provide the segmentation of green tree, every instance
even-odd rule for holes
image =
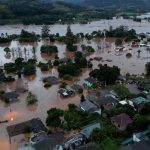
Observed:
[[[51,109],[47,111],[48,117],[47,115],[46,122],[47,126],[59,127],[60,126],[62,121],[61,122],[61,117],[62,117],[64,113],[63,110],[58,109],[54,108],[51,108]]]
[[[150,62],[148,62],[145,66],[146,72],[146,74],[149,78],[150,74]]]
[[[116,39],[115,44],[117,46],[121,46],[122,44],[122,40],[120,39]]]
[[[120,69],[116,66],[110,67],[105,64],[106,65],[99,65],[99,69],[95,69],[91,71],[89,75],[94,78],[95,78],[99,81],[102,82],[106,82],[106,84],[114,84],[120,74]]]
[[[49,37],[50,36],[49,32],[50,34],[50,29],[48,25],[43,25],[42,28],[42,34],[41,32],[42,38]]]
[[[28,64],[26,65],[25,65],[23,69],[23,73],[25,76],[34,75],[36,74],[36,69],[34,65]]]

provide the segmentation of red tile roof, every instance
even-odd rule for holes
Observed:
[[[111,121],[115,123],[121,127],[127,126],[129,124],[133,122],[131,118],[125,113],[122,113],[122,114],[115,116],[111,118]]]

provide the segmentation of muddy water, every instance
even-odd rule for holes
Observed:
[[[90,33],[95,30],[100,30],[109,29],[110,25],[111,26],[114,28],[115,28],[121,25],[126,26],[130,29],[134,28],[137,32],[137,33],[146,32],[150,32],[150,28],[149,27],[150,23],[146,21],[139,22],[135,22],[131,19],[127,19],[119,18],[118,19],[114,18],[111,20],[107,20],[95,21],[88,24],[83,25],[79,24],[75,24],[71,25],[72,31],[75,33],[83,32],[84,33]],[[30,32],[34,32],[38,34],[41,34],[41,30],[42,26],[40,25],[3,25],[5,26],[0,26],[0,35],[1,33],[16,34],[20,34],[20,33],[22,29],[26,30]],[[57,24],[53,25],[50,25],[51,34],[52,33],[60,33],[58,34],[63,35],[66,33],[67,25],[62,25]],[[140,16],[141,18],[148,17],[150,16],[150,14],[146,14],[148,15],[144,15]]]
[[[45,122],[46,116],[46,111],[50,108],[55,107],[63,109],[66,109],[69,103],[74,103],[79,105],[80,101],[79,95],[74,96],[76,97],[65,99],[61,99],[57,93],[59,85],[55,85],[48,89],[45,89],[41,80],[44,76],[53,75],[58,76],[57,69],[53,69],[43,74],[37,67],[37,72],[36,77],[23,78],[22,80],[18,80],[11,84],[0,84],[0,90],[10,91],[14,90],[18,87],[25,87],[29,89],[33,93],[37,96],[38,100],[37,104],[31,106],[27,106],[25,101],[27,94],[21,94],[19,101],[8,106],[0,101],[0,120],[9,120],[13,117],[13,121],[9,121],[8,123],[0,125],[0,150],[11,150],[7,133],[6,128],[9,125],[18,123],[37,117],[41,118],[42,121]],[[78,44],[79,50],[81,44],[91,45],[96,50],[95,53],[87,57],[88,59],[96,57],[102,57],[104,61],[93,61],[93,68],[97,68],[98,63],[111,65],[118,65],[121,69],[121,73],[125,74],[128,72],[132,74],[140,74],[144,73],[144,69],[145,63],[150,61],[150,52],[145,49],[147,48],[134,48],[130,51],[129,50],[131,44],[123,44],[128,50],[121,52],[115,52],[114,39],[97,39],[90,42],[83,41]],[[9,44],[5,45],[0,45],[0,66],[4,65],[7,62],[13,62],[17,57],[21,56],[26,59],[36,57],[38,61],[46,62],[48,60],[54,58],[41,55],[40,50],[41,45],[45,43],[44,41],[36,43],[20,43],[17,41],[13,41]],[[94,30],[98,30],[108,28],[111,24],[114,27],[121,25],[126,25],[137,30],[137,32],[150,32],[149,23],[145,22],[137,23],[130,20],[114,19],[114,20],[94,22],[90,24],[86,25],[72,25],[72,29],[75,33],[80,32],[89,33]],[[18,26],[0,26],[0,32],[11,34],[14,33],[20,33],[21,29],[23,28],[29,31],[34,31],[39,34],[41,30],[41,26],[24,26],[20,25]],[[71,56],[69,53],[65,54],[66,45],[59,43],[51,43],[47,42],[45,44],[52,44],[57,46],[59,50],[58,57],[62,58],[67,55],[68,57]],[[56,25],[51,27],[52,34],[58,32],[62,35],[65,34],[67,26],[65,25]],[[79,84],[83,83],[84,78],[88,77],[90,70],[85,69],[79,78]],[[17,140],[19,137],[14,137],[12,141],[12,149],[15,150],[17,149],[17,145],[21,145],[23,143]],[[6,58],[6,53],[2,50],[6,47],[10,47],[13,51],[10,58]],[[129,51],[132,54],[132,58],[126,58],[126,55]],[[33,45],[36,50],[35,57],[32,51]],[[141,51],[140,56],[138,56],[137,50],[140,49]],[[98,45],[102,45],[102,49],[98,49]],[[12,111],[10,113],[10,106]]]

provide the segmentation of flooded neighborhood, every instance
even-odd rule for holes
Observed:
[[[59,60],[64,58],[71,59],[74,63],[74,52],[66,51],[66,44],[59,41],[51,41],[48,39],[40,39],[35,42],[20,42],[19,40],[15,39],[7,43],[0,43],[0,68],[3,70],[6,63],[15,63],[16,58],[23,58],[25,62],[31,59],[36,59],[36,74],[25,76],[23,74],[19,77],[18,73],[6,73],[6,77],[10,75],[16,80],[12,82],[0,82],[0,91],[5,91],[8,95],[7,96],[12,99],[12,102],[6,103],[0,100],[0,150],[21,150],[18,148],[27,145],[30,138],[29,134],[21,134],[10,137],[8,131],[8,127],[36,118],[40,118],[40,119],[46,127],[47,111],[53,108],[64,110],[64,111],[68,109],[68,104],[74,104],[78,107],[80,107],[82,94],[86,97],[93,90],[89,87],[84,86],[85,79],[89,78],[89,73],[100,67],[97,66],[106,64],[110,67],[117,66],[120,68],[120,75],[124,78],[129,74],[132,76],[142,78],[145,73],[145,66],[150,60],[150,41],[146,40],[150,38],[150,23],[145,20],[141,22],[136,22],[131,19],[115,18],[108,20],[94,21],[84,25],[78,24],[74,24],[70,25],[71,31],[75,34],[79,33],[88,34],[92,34],[93,31],[102,31],[109,30],[110,26],[114,29],[121,26],[126,26],[128,30],[133,29],[135,30],[140,40],[137,45],[133,45],[133,41],[125,42],[123,40],[122,45],[116,46],[116,37],[107,37],[105,34],[104,37],[96,37],[89,40],[85,38],[79,39],[75,44],[77,47],[77,51],[82,52],[82,45],[91,46],[95,51],[87,55],[83,53],[86,59],[92,63],[92,68],[88,67],[82,68],[80,74],[74,77],[69,81],[63,78],[58,70],[58,65],[53,66],[46,71],[42,71],[38,66],[39,62],[47,63],[50,59],[53,63],[56,59],[56,55],[48,55],[41,53],[41,49],[42,45],[56,46],[58,50],[57,56]],[[0,35],[4,34],[11,35],[15,34],[19,35],[22,29],[26,31],[41,35],[42,25],[5,25],[0,27]],[[65,36],[67,31],[68,24],[62,25],[57,24],[49,26],[50,34],[54,34],[59,33],[59,36]],[[44,77],[54,77],[53,82],[57,78],[67,84],[66,91],[59,91],[61,83],[53,84],[48,79],[49,84],[51,84],[49,88],[45,88],[43,81]],[[125,85],[129,90],[135,94],[138,94],[148,89],[139,90],[137,85],[135,83],[131,84],[123,80],[120,82],[126,82],[121,84]],[[113,85],[111,84],[107,86],[105,82],[105,86],[92,89],[101,93],[101,97],[107,94],[109,95]],[[80,85],[83,89],[83,91],[78,93],[72,94],[71,86],[74,84]],[[30,92],[35,96],[37,100],[34,104],[30,105],[27,104],[27,98]],[[74,133],[78,133],[78,130],[71,129],[69,132],[65,132],[64,137],[69,137],[68,133],[72,136]],[[97,108],[104,110],[106,105],[103,107],[98,102],[94,102]],[[125,115],[122,116],[128,119],[128,123],[133,122]],[[9,48],[10,52],[3,51],[5,48]],[[144,38],[140,38],[139,34],[144,35]],[[57,131],[60,129],[56,127],[53,131]],[[85,80],[91,83],[96,81]],[[129,98],[125,97],[121,100],[126,100]],[[66,140],[65,146],[67,147],[68,141]],[[15,90],[16,97],[13,95]],[[95,97],[100,98],[97,94]],[[142,44],[146,41],[145,45]],[[116,118],[111,118],[114,119],[116,122]],[[148,93],[147,97],[149,97]]]

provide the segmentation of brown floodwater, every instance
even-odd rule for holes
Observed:
[[[38,117],[45,123],[46,115],[47,110],[54,107],[62,109],[66,109],[69,103],[74,103],[79,106],[80,100],[80,95],[76,95],[75,97],[64,99],[60,98],[57,92],[59,88],[59,85],[54,85],[48,89],[43,88],[42,78],[50,75],[59,76],[56,68],[51,69],[47,72],[41,72],[39,68],[37,68],[37,72],[35,77],[32,76],[28,78],[18,79],[13,83],[9,84],[0,84],[0,90],[11,91],[15,90],[18,87],[23,87],[28,88],[31,92],[37,96],[38,102],[32,106],[27,106],[26,99],[27,93],[21,95],[18,102],[13,103],[9,106],[0,101],[0,120],[11,120],[13,117],[13,121],[9,121],[8,123],[0,124],[0,150],[11,150],[10,146],[9,139],[6,129],[7,126],[25,121],[33,118]],[[140,74],[144,73],[145,63],[150,61],[150,51],[148,51],[143,47],[132,48],[132,50],[128,50],[131,48],[131,43],[123,44],[126,50],[122,52],[116,52],[114,43],[115,39],[106,38],[102,39],[96,39],[91,41],[90,43],[85,40],[78,43],[78,47],[81,51],[80,45],[82,44],[91,45],[95,49],[95,53],[87,57],[88,59],[96,57],[102,57],[104,61],[93,61],[93,68],[97,68],[97,65],[101,63],[101,64],[116,65],[121,68],[121,72],[124,76],[128,72],[132,74]],[[0,66],[2,66],[8,62],[13,62],[17,57],[21,56],[26,59],[36,57],[38,61],[45,62],[50,59],[55,59],[50,56],[41,55],[40,50],[41,45],[45,44],[45,41],[41,41],[36,43],[20,43],[17,41],[13,41],[9,44],[0,45]],[[90,33],[94,30],[102,30],[109,27],[111,25],[114,27],[121,25],[126,25],[130,28],[134,28],[138,33],[143,32],[150,32],[149,23],[145,21],[141,23],[133,22],[132,20],[116,19],[111,20],[104,20],[90,23],[92,24],[82,25],[77,24],[70,26],[75,33],[79,32]],[[0,32],[11,34],[14,33],[20,33],[21,29],[24,29],[30,31],[34,31],[37,33],[41,33],[41,26],[37,26],[33,25],[29,26],[17,25],[0,26]],[[57,46],[59,50],[58,57],[62,58],[66,56],[71,58],[73,54],[66,51],[66,46],[61,43],[51,43],[46,40],[46,44],[52,44]],[[13,150],[16,150],[18,146],[22,144],[25,138],[21,135],[16,137],[12,138],[12,143],[11,145]],[[54,33],[59,32],[62,36],[66,31],[67,25],[52,25],[51,28],[51,32]],[[84,78],[88,77],[90,70],[88,69],[84,69],[81,75],[77,77],[79,84],[83,84]],[[13,52],[10,58],[6,57],[6,53],[4,51],[4,47],[9,47]],[[132,58],[126,58],[126,53],[132,53]],[[35,57],[32,51],[33,45],[36,50]],[[140,48],[141,52],[139,57],[137,51]],[[101,49],[97,49],[100,44],[102,47]],[[11,112],[9,111],[11,106]]]
[[[146,32],[150,32],[150,27],[149,29],[150,22],[146,21],[147,20],[142,20],[142,22],[135,22],[131,19],[116,18],[114,17],[113,19],[109,20],[103,20],[103,19],[99,21],[94,21],[88,24],[75,24],[71,25],[72,31],[75,33],[83,32],[84,33],[90,33],[94,31],[108,29],[111,25],[114,29],[115,28],[121,25],[126,26],[130,29],[134,28],[137,32],[138,33]],[[0,35],[1,33],[14,34],[20,34],[20,33],[22,29],[26,30],[30,32],[34,32],[38,34],[42,34],[41,33],[42,26],[40,25],[22,25],[18,24],[20,25],[8,25],[0,26]],[[53,25],[50,25],[50,29],[52,34],[58,33],[61,35],[65,35],[67,29],[67,25],[64,25],[57,24]],[[139,16],[141,18],[150,17],[150,13],[146,14]]]

